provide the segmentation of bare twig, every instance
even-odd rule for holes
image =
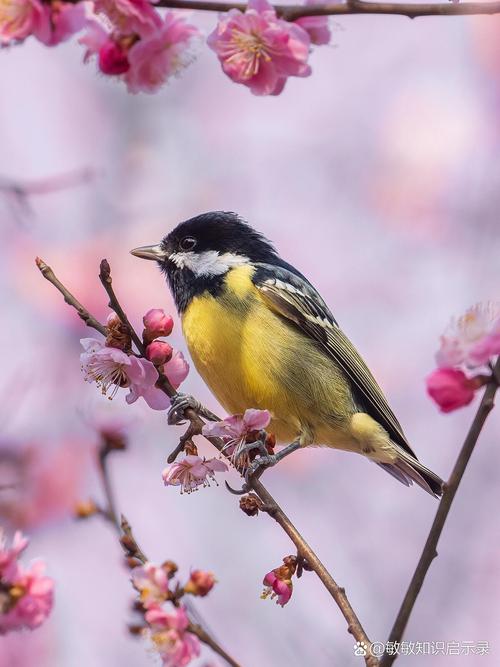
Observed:
[[[455,3],[451,2],[423,3],[373,2],[367,2],[363,0],[349,0],[345,2],[328,2],[323,4],[295,5],[275,5],[276,13],[286,20],[293,21],[299,18],[307,16],[364,14],[401,15],[411,18],[426,16],[488,15],[500,13],[500,2],[471,2]],[[222,12],[227,12],[234,8],[244,12],[247,7],[246,3],[236,2],[205,2],[201,0],[160,0],[154,6],[183,9]]]
[[[37,257],[35,261],[38,268],[44,277],[46,279],[55,286],[58,291],[62,294],[65,302],[76,310],[80,318],[84,321],[86,325],[100,332],[105,337],[107,334],[106,328],[93,317],[89,312],[66,288],[58,279],[50,267],[41,259]]]
[[[500,371],[500,357],[494,367],[494,375],[487,386],[478,409],[448,481],[444,486],[443,496],[440,502],[430,531],[420,558],[397,616],[389,637],[389,642],[400,642],[428,570],[433,560],[437,555],[437,545],[453,501],[464,473],[486,420],[494,405],[494,398],[498,387],[497,378]],[[380,667],[391,667],[398,654],[392,655],[384,654],[380,661]]]
[[[304,558],[326,588],[340,609],[347,622],[348,630],[356,640],[364,643],[370,649],[371,643],[347,597],[344,589],[337,584],[318,557],[268,491],[259,480],[253,480],[249,485],[261,500],[266,511],[283,529],[293,542],[300,557]],[[104,259],[101,263],[100,279],[110,299],[110,306],[128,327],[140,353],[144,348],[142,342],[134,331],[120,305],[113,291],[109,263]],[[51,281],[65,297],[66,302],[76,308],[84,321],[93,320],[90,315],[62,285],[51,271],[52,277]],[[195,410],[187,409],[184,416],[190,421],[190,428],[197,433],[201,433],[204,422]],[[159,373],[160,378],[157,384],[170,398],[174,397],[176,393],[164,374]],[[224,441],[218,437],[204,437],[221,452],[224,448]],[[367,667],[376,667],[379,659],[370,655],[369,649],[364,659]],[[42,272],[42,267],[37,263]]]

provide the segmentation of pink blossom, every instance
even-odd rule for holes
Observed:
[[[52,610],[54,583],[52,579],[44,575],[45,565],[41,562],[35,562],[28,571],[20,568],[15,579],[11,584],[10,595],[15,595],[13,605],[7,613],[0,615],[0,633],[25,628],[34,629],[43,623]]]
[[[197,637],[187,631],[189,621],[184,607],[180,606],[179,608],[169,613],[158,607],[153,607],[146,612],[145,618],[151,628],[151,639],[162,660],[164,667],[184,667],[200,654],[200,645]]]
[[[161,25],[161,18],[156,10],[148,0],[95,0],[95,11],[99,14],[104,14],[111,23],[114,29],[121,35],[136,35],[144,36],[150,34]]]
[[[86,6],[85,2],[80,1],[76,3],[52,2],[48,7],[50,18],[50,30],[48,35],[37,34],[38,39],[48,46],[55,46],[67,40],[72,36],[82,30],[87,23]]]
[[[181,460],[168,465],[164,470],[162,474],[163,480],[165,485],[181,486],[181,493],[190,493],[195,490],[201,485],[204,487],[210,486],[210,482],[215,480],[215,472],[224,472],[228,470],[227,465],[221,461],[214,458],[207,460],[195,455],[187,455]]]
[[[158,376],[158,372],[150,361],[127,354],[119,349],[105,346],[96,339],[89,338],[80,340],[85,351],[80,357],[86,381],[95,382],[100,387],[103,394],[107,395],[109,389],[112,388],[109,398],[113,398],[120,387],[129,388],[129,393],[126,397],[127,403],[131,404],[142,396],[151,409],[160,410],[166,409],[170,405],[170,401],[167,395],[155,386]]]
[[[8,44],[14,41],[21,40],[33,34],[43,41],[47,40],[50,33],[49,10],[38,0],[3,0],[0,4],[0,44]]]
[[[142,92],[152,93],[157,91],[166,81],[190,63],[192,59],[190,48],[194,39],[199,36],[199,30],[194,26],[186,23],[185,19],[171,12],[167,12],[162,23],[149,33],[133,44],[129,50],[128,57],[131,67],[124,77],[128,90],[133,93]]]
[[[168,343],[161,341],[155,340],[147,346],[146,351],[146,355],[149,360],[156,365],[163,365],[172,358],[173,349]]]
[[[20,531],[15,532],[11,547],[7,549],[6,540],[2,529],[0,527],[0,579],[1,579],[10,583],[16,578],[18,571],[18,567],[17,560],[20,554],[25,550],[29,543],[28,539],[22,535]]]
[[[215,584],[216,580],[213,573],[201,570],[193,570],[191,573],[190,578],[184,588],[185,592],[202,597],[206,596],[211,590]]]
[[[168,336],[171,334],[174,325],[173,318],[165,313],[163,309],[151,309],[143,316],[143,322],[145,329],[145,336],[149,340],[164,336]]]
[[[500,354],[500,303],[480,303],[472,307],[460,318],[452,320],[445,333],[441,338],[441,346],[436,356],[438,367],[449,367],[464,364],[468,367],[475,368],[484,365],[494,356]]]
[[[166,570],[149,562],[141,566],[134,568],[131,573],[132,582],[135,588],[139,591],[142,604],[147,608],[163,602],[167,599],[169,594],[168,579]]]
[[[266,587],[262,595],[263,598],[267,598],[270,594],[272,598],[277,597],[276,601],[279,605],[283,606],[290,600],[293,589],[293,585],[291,579],[282,579],[277,575],[275,569],[265,575],[263,582],[264,586]]]
[[[180,351],[174,351],[173,355],[164,366],[163,370],[165,374],[174,388],[177,389],[185,379],[189,372],[189,365]]]
[[[325,45],[329,43],[331,39],[331,31],[329,25],[329,20],[328,16],[309,16],[301,17],[294,22],[299,25],[308,33],[311,43],[317,45]],[[306,0],[304,4],[310,6],[320,4],[322,0]]]
[[[312,70],[307,63],[310,45],[310,36],[298,23],[291,23],[278,18],[274,9],[266,0],[249,0],[245,14],[235,8],[220,18],[217,26],[207,39],[208,46],[218,55],[223,71],[235,82],[248,86],[255,95],[276,95],[281,92],[289,76],[309,76]]]
[[[426,379],[427,388],[427,392],[440,408],[442,412],[447,413],[469,404],[473,399],[475,391],[478,387],[477,383],[472,379],[468,379],[461,370],[453,368],[440,368],[433,371]]]
[[[243,415],[239,414],[233,415],[218,422],[211,422],[204,425],[202,431],[203,435],[210,437],[219,437],[225,440],[226,444],[223,451],[231,455],[232,460],[236,463],[241,454],[242,448],[245,444],[248,435],[254,432],[263,430],[269,425],[271,418],[270,412],[266,410],[251,409],[247,409]]]

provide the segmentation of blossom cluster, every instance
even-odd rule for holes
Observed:
[[[500,353],[500,303],[488,303],[474,305],[460,318],[452,320],[441,339],[441,344],[436,356],[437,368],[427,378],[427,391],[443,412],[450,412],[467,405],[473,400],[475,393],[489,378],[490,374],[485,375],[485,371],[491,371],[491,365]]]
[[[248,446],[257,441],[271,421],[271,415],[267,410],[247,409],[243,415],[238,414],[230,416],[221,421],[206,423],[201,432],[207,437],[219,437],[225,442],[222,452],[240,471],[247,468],[253,456],[257,454],[257,447],[246,450]],[[162,474],[164,485],[181,486],[181,493],[189,493],[201,487],[206,487],[215,481],[215,472],[226,472],[229,468],[224,462],[216,458],[204,459],[199,456],[194,445],[190,444],[187,455],[178,461],[166,466]],[[271,454],[275,438],[264,433],[266,440],[265,444]]]
[[[4,634],[10,631],[26,629],[35,629],[43,623],[50,613],[53,605],[53,595],[54,583],[52,579],[44,575],[45,566],[42,561],[33,562],[29,568],[25,568],[19,561],[19,557],[28,545],[28,539],[19,532],[15,533],[11,546],[8,547],[2,530],[0,528],[0,634]]]
[[[160,566],[148,562],[133,569],[131,575],[133,585],[139,594],[140,607],[145,625],[141,626],[141,634],[149,638],[159,655],[165,667],[183,667],[200,654],[200,645],[197,636],[188,630],[190,623],[185,607],[178,601],[186,594],[204,597],[210,592],[216,581],[212,573],[199,570],[192,571],[188,582],[183,586],[173,580],[177,571],[177,566],[170,560]],[[167,602],[171,603],[169,610],[164,607]]]
[[[189,367],[180,351],[176,351],[167,343],[157,338],[171,334],[173,326],[172,318],[159,309],[152,309],[143,317],[144,325],[143,339],[146,346],[146,359],[132,354],[130,336],[117,316],[113,313],[108,317],[107,326],[108,336],[104,342],[93,338],[85,338],[80,341],[85,351],[79,356],[86,381],[96,383],[101,389],[102,393],[112,399],[121,388],[129,389],[126,399],[127,403],[132,404],[141,396],[152,409],[163,410],[170,406],[170,398],[156,386],[159,377],[158,368],[160,368],[174,388],[178,388],[189,372]]]
[[[31,35],[48,46],[54,46],[83,31],[79,41],[85,48],[84,63],[95,57],[101,74],[124,81],[129,92],[155,92],[172,77],[193,61],[197,45],[201,40],[201,32],[177,11],[161,12],[148,0],[81,0],[75,3],[58,0],[3,0],[0,4],[0,46],[19,43]],[[278,95],[290,76],[305,77],[312,73],[308,61],[312,45],[328,44],[331,37],[327,16],[304,17],[292,22],[281,19],[267,0],[249,0],[246,10],[233,9],[220,17],[217,25],[208,37],[207,44],[216,54],[226,75],[235,82],[246,86],[256,95]],[[306,4],[312,4],[316,0],[306,0]]]

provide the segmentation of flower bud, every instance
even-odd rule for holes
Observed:
[[[144,337],[146,341],[151,341],[158,337],[170,335],[173,329],[173,320],[171,316],[166,314],[163,309],[152,309],[147,312],[143,318],[144,328],[145,326]]]
[[[118,75],[123,74],[129,70],[130,66],[126,53],[119,44],[111,40],[109,40],[103,44],[99,50],[98,60],[100,69],[104,74],[111,75]]]
[[[146,351],[147,359],[157,366],[161,366],[171,359],[173,352],[172,346],[165,342],[155,340],[147,346]]]
[[[478,383],[473,379],[468,379],[461,370],[453,368],[438,368],[429,375],[426,381],[428,393],[437,404],[442,412],[450,412],[467,405],[473,400],[475,391],[478,387]]]
[[[213,587],[216,581],[213,573],[200,570],[193,570],[189,580],[184,588],[184,592],[203,597],[207,595]]]
[[[94,502],[95,501],[89,500],[77,502],[74,511],[76,518],[83,519],[92,516],[98,512],[98,508]]]

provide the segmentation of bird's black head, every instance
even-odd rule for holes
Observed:
[[[195,217],[181,223],[157,245],[138,248],[131,252],[136,256],[157,261],[169,281],[179,312],[184,311],[192,297],[207,290],[214,293],[221,289],[225,274],[234,267],[249,263],[276,263],[278,257],[271,243],[234,213],[226,212],[210,212]]]

